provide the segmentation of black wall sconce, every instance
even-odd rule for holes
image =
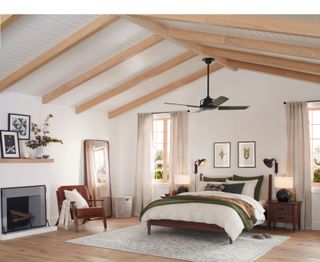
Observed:
[[[264,164],[268,167],[271,168],[273,167],[273,163],[274,161],[275,172],[276,176],[278,172],[278,161],[277,163],[276,159],[272,158],[273,159],[265,159],[267,158],[263,159]]]
[[[198,172],[198,166],[200,166],[204,164],[206,160],[207,159],[199,159],[195,161],[194,166],[194,174],[197,174]]]

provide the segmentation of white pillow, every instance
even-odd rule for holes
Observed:
[[[224,183],[224,182],[208,181],[200,181],[198,182],[197,183],[197,188],[196,192],[203,191],[205,191],[205,188],[207,184],[212,184],[219,185]]]
[[[77,208],[88,208],[89,206],[87,202],[82,196],[76,189],[71,190],[73,191],[65,190],[64,191],[66,199],[70,200],[75,202]]]
[[[230,184],[245,183],[244,187],[241,194],[249,196],[253,198],[254,198],[254,196],[255,188],[258,182],[258,178],[257,180],[239,180],[235,181],[226,179],[226,184]]]

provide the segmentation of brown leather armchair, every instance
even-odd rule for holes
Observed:
[[[84,219],[83,223],[92,218],[95,218],[102,217],[104,228],[105,230],[107,227],[107,223],[105,213],[103,206],[97,206],[93,203],[100,201],[103,205],[103,200],[93,200],[90,198],[88,188],[84,185],[70,185],[66,186],[63,186],[59,187],[57,191],[56,191],[59,214],[61,211],[63,199],[64,200],[66,199],[65,195],[64,190],[71,190],[76,189],[82,196],[87,202],[89,206],[88,208],[77,208],[75,204],[75,202],[71,202],[71,215],[74,221],[75,231],[78,231],[79,229],[78,223],[78,219]]]

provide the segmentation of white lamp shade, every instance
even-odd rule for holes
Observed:
[[[275,187],[278,188],[293,188],[293,177],[287,176],[276,176],[275,179]]]
[[[176,175],[174,178],[175,184],[180,185],[187,185],[191,183],[191,177],[188,175]]]

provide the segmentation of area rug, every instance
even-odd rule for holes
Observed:
[[[256,239],[252,237],[254,233],[242,233],[234,243],[230,245],[226,234],[222,233],[210,232],[191,230],[185,230],[162,227],[152,227],[152,235],[147,235],[147,232],[139,225],[113,231],[101,233],[95,235],[74,239],[66,242],[72,243],[117,250],[156,256],[193,261],[228,262],[232,261],[243,262],[252,261],[289,238],[287,237],[274,235],[269,239]]]

